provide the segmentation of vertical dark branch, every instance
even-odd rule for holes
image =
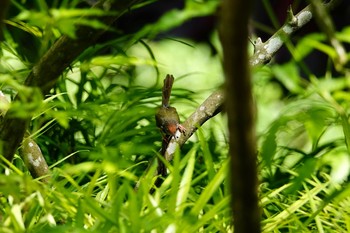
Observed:
[[[250,12],[252,5],[252,0],[241,1],[237,0],[224,0],[221,7],[220,37],[223,48],[224,58],[224,70],[226,78],[226,106],[228,117],[230,140],[231,167],[230,172],[232,196],[232,202],[235,233],[251,233],[260,232],[260,214],[258,205],[257,184],[256,144],[254,126],[254,116],[250,74],[248,64],[247,44],[248,38],[248,23]]]
[[[0,3],[0,40],[1,42],[4,38],[3,37],[3,27],[4,23],[3,20],[4,20],[6,15],[7,9],[10,3],[10,0],[1,0]]]

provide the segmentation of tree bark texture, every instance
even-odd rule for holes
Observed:
[[[258,195],[257,188],[258,184],[257,175],[256,147],[254,115],[250,72],[249,71],[247,48],[248,44],[248,24],[250,13],[252,6],[252,0],[241,1],[237,0],[224,0],[221,6],[219,32],[223,50],[224,60],[223,64],[226,80],[225,105],[228,116],[229,138],[229,143],[231,159],[230,177],[231,181],[232,204],[234,223],[234,233],[255,233],[260,232],[260,213],[258,205]]]

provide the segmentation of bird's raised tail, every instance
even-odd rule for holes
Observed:
[[[173,75],[171,75],[167,74],[166,78],[164,79],[164,83],[162,91],[162,106],[165,107],[169,107],[170,105],[170,100],[171,90],[174,82],[174,78]]]

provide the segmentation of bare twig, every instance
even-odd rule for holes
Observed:
[[[263,43],[259,37],[255,44],[255,53],[249,58],[249,64],[254,67],[268,63],[282,46],[287,38],[307,24],[311,20],[313,16],[309,5],[296,15],[289,9],[289,16],[287,22],[273,35],[265,42]],[[187,130],[186,135],[182,135],[178,132],[176,139],[172,139],[169,144],[166,156],[166,159],[170,161],[173,157],[173,155],[177,146],[182,146],[195,131],[210,118],[214,116],[221,111],[224,100],[224,95],[223,90],[217,90],[208,97],[185,122],[183,125]],[[324,5],[326,9],[331,9],[338,4],[339,0],[333,0]],[[206,113],[202,112],[205,108]]]
[[[259,37],[255,43],[255,51],[253,55],[250,59],[250,65],[255,66],[265,64],[269,62],[276,53],[283,45],[286,40],[294,33],[305,25],[313,18],[313,14],[310,6],[307,6],[296,15],[295,16],[290,8],[288,15],[289,16],[287,22],[272,36],[264,43],[263,43]],[[338,5],[339,0],[333,0],[328,3],[323,5],[325,9],[332,9],[337,3]]]

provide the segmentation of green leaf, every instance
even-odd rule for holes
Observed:
[[[344,114],[339,115],[341,116],[341,120],[343,128],[343,130],[345,138],[345,143],[348,151],[350,154],[350,126],[347,114],[344,113]]]
[[[96,57],[92,59],[90,64],[94,66],[99,66],[110,67],[118,65],[124,65],[122,66],[129,65],[152,65],[150,66],[156,65],[156,62],[150,59],[145,59],[134,57],[130,57],[119,55],[117,56],[104,56]]]
[[[182,206],[186,201],[190,191],[192,178],[194,169],[195,161],[196,150],[194,146],[190,151],[189,154],[189,158],[187,162],[187,165],[181,179],[180,186],[177,195],[176,203],[176,207],[175,211],[176,211],[178,216],[182,216],[184,209]]]
[[[334,113],[334,109],[327,108],[327,106],[319,108],[316,105],[315,107],[311,107],[308,111],[305,112],[304,122],[305,128],[306,129],[311,141],[313,145],[313,149],[315,149],[320,138],[323,134],[325,130],[329,125],[330,120],[334,117],[335,117]]]
[[[217,189],[222,183],[226,177],[228,169],[229,164],[229,160],[228,160],[223,163],[221,168],[218,171],[215,176],[209,183],[194,204],[193,208],[191,209],[190,214],[194,216],[198,216],[199,213],[204,207],[212,196],[213,196]]]
[[[276,65],[271,68],[272,71],[276,78],[292,93],[301,93],[305,90],[304,89],[301,85],[301,76],[300,78],[298,67],[292,62],[290,62],[283,65]]]
[[[307,35],[299,40],[299,41],[293,52],[293,56],[294,55],[296,60],[298,61],[302,61],[306,56],[312,52],[314,48],[311,45],[313,40],[314,41],[323,41],[325,40],[325,36],[321,34],[318,34],[314,33],[316,34],[311,34]]]
[[[281,128],[285,127],[287,123],[293,119],[295,118],[287,116],[282,116],[272,124],[268,130],[265,134],[264,138],[261,145],[260,154],[262,158],[263,162],[265,166],[269,171],[271,174],[272,170],[273,160],[276,155],[277,145],[277,134],[280,129]]]
[[[305,182],[307,178],[310,178],[312,174],[314,174],[318,161],[318,159],[314,158],[310,158],[306,160],[305,163],[300,166],[299,167],[296,172],[297,173],[297,177],[296,177],[291,181],[292,185],[286,189],[286,192],[292,194],[293,194],[302,187],[303,182]]]
[[[215,12],[219,4],[219,1],[213,0],[206,2],[205,4],[191,0],[186,1],[185,9],[179,10],[171,10],[162,15],[160,19],[156,23],[148,24],[138,32],[136,38],[141,38],[147,35],[151,38],[155,37],[156,35],[160,33],[176,27],[182,24],[188,20],[192,18],[209,15]]]

